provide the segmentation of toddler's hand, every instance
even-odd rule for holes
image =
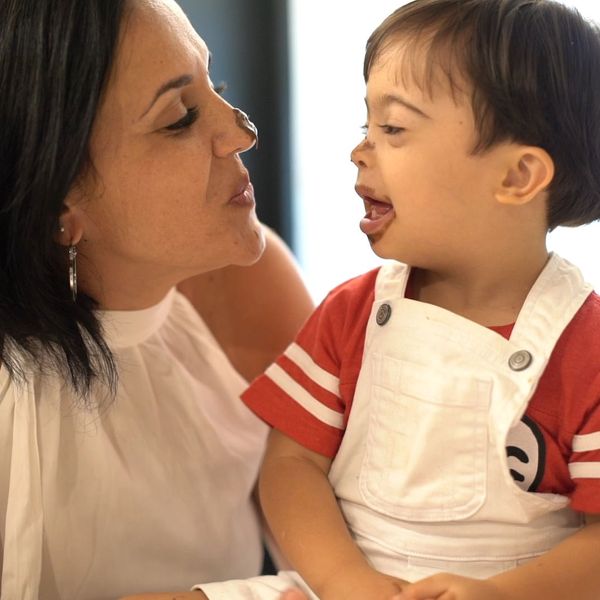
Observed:
[[[407,582],[379,572],[370,567],[366,567],[352,572],[347,572],[328,583],[319,596],[320,600],[391,600],[400,593]],[[289,598],[285,600],[301,600]]]
[[[279,598],[279,600],[309,600],[308,596],[303,592],[299,589],[293,588],[295,589],[290,589],[285,591]]]
[[[445,573],[440,573],[412,584],[406,585],[400,594],[396,595],[392,600],[509,600],[505,594],[501,592],[494,583],[489,580],[478,580]]]

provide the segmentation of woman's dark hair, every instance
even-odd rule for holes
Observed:
[[[92,383],[97,377],[114,390],[116,371],[111,353],[103,338],[100,325],[94,313],[95,301],[80,293],[75,303],[68,286],[67,249],[57,243],[59,220],[66,196],[82,172],[91,165],[88,149],[92,127],[117,47],[125,0],[0,0],[0,364],[16,380],[23,379],[29,361],[63,374],[82,398],[87,397]]]
[[[600,219],[600,34],[597,26],[584,20],[576,10],[550,0],[416,0],[398,9],[377,28],[368,40],[364,66],[365,81],[375,61],[400,40],[409,51],[409,65],[405,65],[429,91],[441,69],[447,78],[454,93],[465,81],[472,89],[470,98],[479,138],[473,153],[483,152],[499,142],[510,141],[541,147],[549,153],[555,163],[555,176],[549,188],[548,227],[552,229],[559,225],[580,225]],[[425,68],[419,75],[416,61],[412,60],[423,47],[427,51]]]

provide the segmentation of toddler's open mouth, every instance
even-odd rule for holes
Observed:
[[[372,235],[383,231],[387,226],[395,217],[395,212],[391,203],[378,200],[368,196],[363,196],[366,210],[366,214],[360,221],[360,230],[367,235]]]

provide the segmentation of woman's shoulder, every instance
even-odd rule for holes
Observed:
[[[4,421],[11,412],[15,403],[20,401],[30,395],[30,389],[33,389],[33,383],[28,372],[17,372],[13,369],[9,370],[5,364],[0,363],[0,420]],[[8,416],[10,421],[13,417]]]
[[[20,381],[26,377],[25,373],[15,372],[14,366],[10,369],[0,359],[0,402],[2,402],[9,396],[13,397],[13,396],[17,395],[23,386],[19,385]]]
[[[179,289],[190,301],[198,311],[236,369],[249,381],[263,372],[294,338],[301,326],[313,309],[313,302],[303,282],[293,256],[283,241],[271,230],[266,229],[266,249],[262,256],[255,264],[245,267],[232,266],[195,277],[180,284]]]
[[[9,385],[11,384],[10,375],[7,369],[3,364],[0,359],[0,402],[3,400],[7,393]]]

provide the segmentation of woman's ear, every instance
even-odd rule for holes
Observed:
[[[77,245],[83,237],[84,231],[84,221],[80,205],[81,198],[76,184],[73,190],[67,196],[63,204],[63,208],[59,219],[57,235],[55,239],[58,244],[65,246]]]
[[[544,149],[534,146],[524,146],[512,145],[506,156],[506,164],[501,183],[498,188],[495,195],[497,201],[503,204],[519,205],[527,203],[537,197],[539,193],[547,189],[554,176],[554,163],[551,157]]]

